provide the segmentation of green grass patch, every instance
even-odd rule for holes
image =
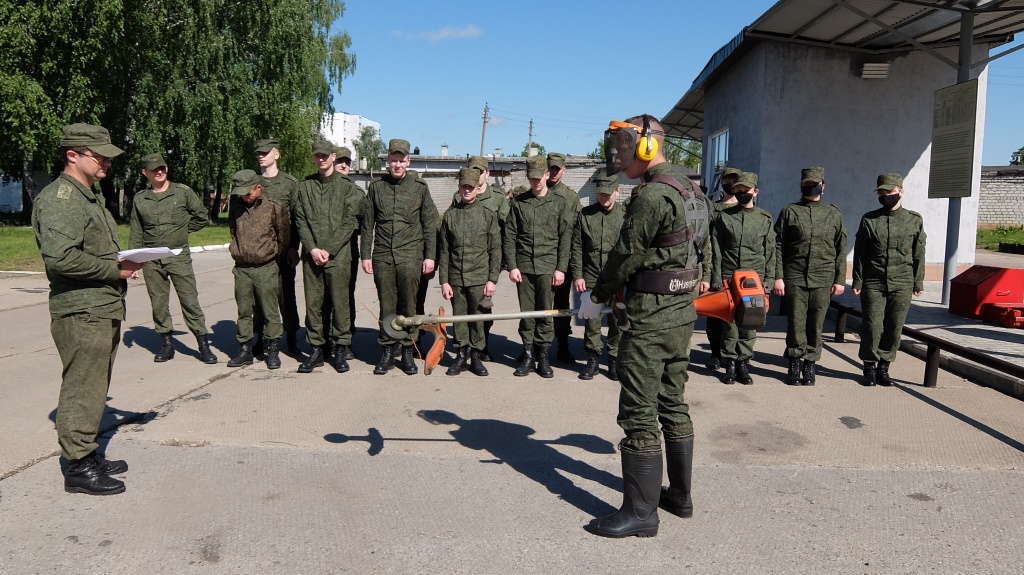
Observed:
[[[33,231],[30,226],[0,224],[0,271],[44,271],[43,263],[37,247]],[[230,242],[230,234],[226,220],[217,223],[213,223],[200,231],[190,234],[189,241],[190,246],[223,245]],[[128,246],[129,227],[125,225],[119,225],[119,232],[120,244],[124,250]]]
[[[998,250],[1000,243],[1004,243],[1024,245],[1024,227],[1004,226],[993,229],[981,230],[977,230],[977,247],[992,250]]]

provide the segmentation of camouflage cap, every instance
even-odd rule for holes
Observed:
[[[527,158],[527,177],[533,179],[542,178],[547,175],[547,167],[548,169],[547,160],[542,156],[536,155]]]
[[[262,176],[250,169],[236,171],[232,178],[232,184],[231,195],[244,195],[248,194],[252,187],[258,184],[265,185],[265,181]]]
[[[100,126],[81,123],[76,123],[62,127],[62,136],[59,147],[76,148],[84,147],[106,158],[113,158],[124,153],[124,151],[111,143],[108,130]]]
[[[609,195],[614,193],[619,188],[620,184],[616,176],[607,176],[601,175],[593,179],[597,186],[597,194],[605,194]]]
[[[756,189],[758,182],[758,175],[753,172],[742,172],[734,186],[745,186],[751,189]]]
[[[405,155],[409,155],[410,149],[410,144],[408,141],[401,139],[390,139],[388,146],[388,154],[399,152]]]
[[[352,152],[348,147],[342,146],[335,147],[336,161],[341,159],[346,158],[351,161],[353,157]]]
[[[729,167],[725,169],[722,175],[723,178],[733,176],[738,177],[742,174],[742,170],[734,167]]]
[[[482,173],[478,168],[466,166],[459,170],[458,178],[460,187],[463,185],[470,185],[476,187],[479,183]]]
[[[801,172],[801,185],[816,184],[823,182],[824,178],[824,167],[810,167],[808,168],[804,168]]]
[[[330,155],[335,153],[335,146],[329,141],[323,138],[315,138],[312,145],[312,154],[319,154]]]
[[[488,170],[488,161],[486,157],[480,156],[473,156],[468,159],[467,166],[470,167],[474,167],[484,172]]]
[[[552,152],[547,155],[547,167],[558,167],[560,168],[565,167],[566,159],[566,155],[561,153]]]
[[[141,160],[141,167],[148,170],[154,170],[160,167],[165,167],[168,165],[160,153],[151,153],[145,155]]]
[[[887,190],[885,191],[893,190],[894,188],[903,186],[903,179],[901,175],[897,173],[888,173],[877,176],[876,190]]]
[[[266,153],[270,151],[275,148],[279,148],[279,141],[274,138],[267,138],[265,139],[261,139],[256,142],[255,152],[260,153]]]

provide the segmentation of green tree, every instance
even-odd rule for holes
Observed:
[[[702,145],[700,141],[683,138],[665,138],[665,144],[663,153],[667,161],[676,164],[680,164],[692,169],[699,169],[701,158]]]
[[[1010,165],[1020,165],[1024,164],[1024,146],[1012,154],[1011,155]]]
[[[360,131],[359,137],[353,141],[356,153],[361,158],[366,158],[368,170],[372,171],[381,171],[381,162],[380,155],[384,153],[387,149],[382,140],[379,131],[371,126],[363,126]]]
[[[546,155],[546,150],[544,146],[536,142],[532,142],[533,147],[537,149],[537,155]],[[524,148],[519,157],[528,157],[531,155],[529,153],[530,143],[524,144]]]
[[[602,139],[598,141],[596,146],[594,150],[588,154],[588,157],[591,158],[604,160],[605,158],[604,140]]]

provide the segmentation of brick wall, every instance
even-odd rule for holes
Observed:
[[[987,166],[982,168],[978,214],[978,227],[983,228],[992,228],[1002,226],[1024,226],[1024,170],[1024,166],[991,167]]]

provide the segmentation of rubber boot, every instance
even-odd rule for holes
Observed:
[[[332,366],[337,373],[344,373],[349,371],[350,367],[346,360],[344,350],[345,346],[336,343],[333,347],[334,351],[333,356],[330,362]]]
[[[464,346],[459,348],[455,361],[451,365],[446,372],[446,375],[455,376],[466,370],[468,368],[469,354],[469,346]]]
[[[789,362],[787,374],[787,379],[786,383],[789,385],[801,385],[802,381],[802,374],[804,366],[802,359],[794,358],[789,358]]]
[[[96,460],[100,470],[105,474],[108,475],[122,474],[128,472],[128,464],[122,460],[109,460],[97,451],[94,451],[90,456]]]
[[[518,377],[523,377],[528,375],[533,371],[535,364],[534,353],[531,345],[524,344],[524,350],[521,355],[521,362],[514,372],[514,375]]]
[[[475,375],[483,377],[489,375],[488,369],[484,366],[482,357],[483,351],[477,350],[471,350],[470,355],[470,360],[469,371]]]
[[[175,348],[174,350],[172,335],[168,333],[169,334],[161,334],[160,336],[162,344],[161,349],[154,355],[154,362],[159,362],[157,363],[165,362],[173,358],[175,354]]]
[[[694,435],[670,438],[666,436],[665,441],[666,469],[669,480],[669,486],[661,488],[660,503],[661,508],[679,517],[688,518],[693,516],[693,506],[691,496],[691,483],[693,448]]]
[[[418,372],[418,368],[415,362],[414,351],[412,345],[407,347],[403,347],[401,353],[401,358],[399,366],[402,371],[407,375],[413,375]]]
[[[82,493],[92,495],[110,495],[125,492],[125,485],[122,481],[110,477],[104,473],[96,457],[91,454],[80,459],[68,461],[67,469],[64,474],[65,491],[69,493]]]
[[[216,364],[219,360],[212,351],[208,340],[208,336],[205,334],[196,336],[198,349],[201,361],[206,364]]]
[[[880,386],[893,386],[893,381],[890,377],[888,372],[890,363],[886,361],[881,361],[877,364],[876,375],[876,381]]]
[[[723,379],[723,383],[727,384],[734,384],[736,381],[736,360],[727,358],[723,360],[724,362],[725,371]]]
[[[549,356],[549,344],[545,344],[543,345],[536,345],[537,349],[535,350],[536,364],[536,370],[539,375],[544,378],[553,378],[553,371],[550,365]]]
[[[617,369],[617,358],[613,357],[609,357],[608,364],[608,378],[614,381],[618,381],[619,377]]]
[[[558,338],[558,344],[557,359],[561,362],[568,364],[576,364],[576,359],[570,350],[568,334]]]
[[[592,380],[599,370],[599,355],[591,351],[588,351],[588,356],[586,365],[583,370],[578,376],[579,379],[584,380]]]
[[[389,344],[382,346],[382,354],[380,359],[376,365],[373,372],[374,374],[379,375],[386,374],[394,365],[394,345]]]
[[[279,354],[279,339],[267,339],[265,346],[265,362],[268,369],[273,370],[281,367],[281,362]]]
[[[863,374],[862,385],[867,386],[876,386],[876,364],[872,363],[864,363],[863,370]]]
[[[663,467],[662,453],[658,451],[640,454],[626,450],[621,450],[623,480],[623,502],[621,508],[612,515],[592,520],[586,529],[592,533],[606,537],[618,538],[630,536],[651,537],[657,534],[659,522],[657,511],[661,486]]]
[[[323,350],[321,346],[313,346],[310,354],[303,363],[300,364],[298,368],[298,373],[311,373],[315,368],[323,366],[325,361]]]
[[[285,354],[291,357],[298,357],[300,354],[300,352],[297,341],[297,332],[290,332],[286,334],[286,349]]]
[[[227,367],[240,367],[246,365],[252,365],[253,361],[252,340],[241,344],[238,354],[231,358],[227,363]]]
[[[747,359],[736,361],[736,379],[740,384],[747,385],[753,385],[753,380],[749,373],[749,360]]]
[[[802,377],[802,385],[807,386],[814,386],[816,381],[815,362],[805,360],[803,364]]]

